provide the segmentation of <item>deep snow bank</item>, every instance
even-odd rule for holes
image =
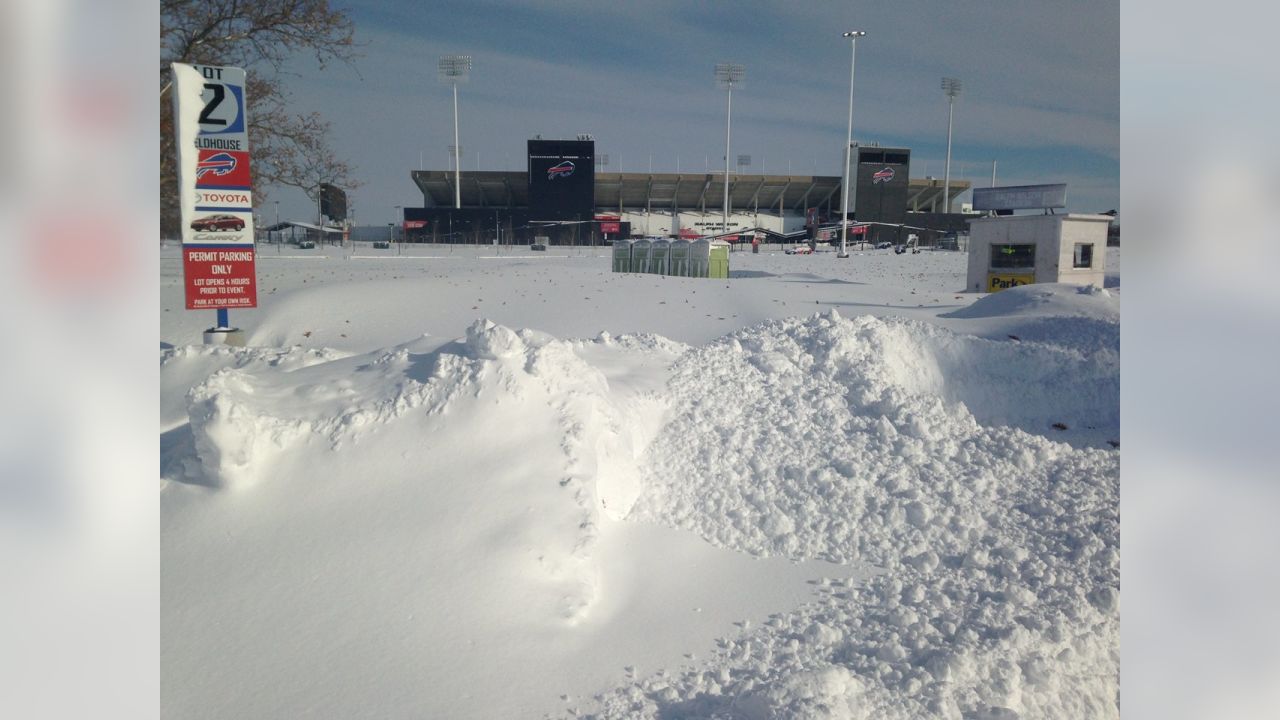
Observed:
[[[574,343],[479,321],[459,341],[443,344],[427,338],[373,353],[316,364],[265,361],[254,349],[207,353],[197,348],[168,354],[161,373],[170,388],[190,378],[191,362],[222,367],[187,393],[188,414],[190,442],[175,449],[162,495],[164,711],[181,717],[524,717],[565,708],[566,700],[594,693],[637,665],[649,670],[706,651],[739,620],[794,607],[812,597],[811,578],[849,575],[848,569],[765,561],[714,548],[687,532],[609,522],[610,509],[627,507],[639,491],[639,457],[660,420],[664,371],[685,346],[652,337],[599,338]]]
[[[646,456],[645,488],[630,518],[690,528],[719,545],[763,555],[872,561],[888,571],[863,587],[828,586],[826,599],[724,644],[720,655],[697,670],[626,685],[600,698],[600,717],[660,717],[675,716],[873,718],[963,717],[1109,717],[1118,715],[1118,452],[1082,450],[997,423],[1011,420],[1041,428],[1055,417],[1074,417],[1117,431],[1118,365],[1061,347],[961,337],[917,322],[841,317],[834,313],[752,327],[685,354],[674,365],[669,386],[673,411]]]
[[[832,313],[753,326],[697,348],[644,335],[571,342],[480,321],[452,344],[427,338],[347,359],[297,353],[172,351],[161,369],[174,387],[188,382],[199,364],[220,368],[186,394],[189,443],[177,449],[162,502],[166,647],[167,709],[188,716],[354,716],[510,716],[544,701],[549,682],[590,676],[593,690],[616,684],[587,707],[568,699],[566,710],[606,717],[1108,717],[1118,715],[1118,453],[1056,442],[1055,422],[1118,436],[1118,348],[1101,333],[1085,344],[985,340],[909,320],[841,317]],[[719,574],[733,562],[661,545],[673,575],[723,586],[713,609],[704,588],[668,582],[668,594],[648,603],[643,627],[626,623],[628,609],[656,582],[622,567],[632,556],[662,569],[656,542],[609,533],[610,518],[688,529],[721,547],[758,556],[875,563],[885,572],[869,581],[823,580],[811,605],[779,604],[772,592],[796,577],[767,566]],[[646,645],[694,644],[691,629],[741,609],[738,598],[759,595],[753,607],[790,608],[722,640],[713,655],[623,673],[605,645],[639,657]],[[1079,318],[1040,317],[1046,330]],[[752,580],[738,588],[720,576]],[[229,683],[246,690],[228,698]]]

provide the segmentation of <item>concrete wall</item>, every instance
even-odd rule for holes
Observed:
[[[992,245],[1015,244],[1035,244],[1034,282],[1043,283],[1104,284],[1107,231],[1110,220],[1109,216],[1072,214],[1068,215],[1030,215],[981,218],[970,221],[970,239],[967,278],[967,290],[986,293]],[[1094,244],[1092,267],[1087,269],[1073,269],[1074,251],[1076,243],[1090,243]],[[1020,275],[1018,270],[994,271]]]
[[[1058,260],[1058,282],[1086,285],[1092,284],[1102,288],[1105,283],[1105,268],[1108,230],[1111,218],[1107,216],[1097,215],[1068,215],[1062,220],[1061,242]],[[1074,251],[1076,243],[1093,244],[1092,268],[1074,269]]]

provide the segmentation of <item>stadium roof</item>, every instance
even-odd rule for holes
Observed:
[[[706,173],[599,173],[595,173],[595,204],[598,209],[650,209],[715,210],[723,206],[724,174]],[[818,207],[830,202],[833,208],[839,207],[841,178],[833,176],[783,175],[744,175],[729,176],[731,207],[737,210],[775,210],[802,211],[807,207]],[[528,207],[530,199],[525,171],[472,171],[461,173],[461,206],[466,207]],[[448,171],[418,170],[410,174],[422,193],[426,207],[451,207],[454,202],[454,174]],[[909,179],[907,209],[927,211],[936,203],[941,206],[942,182],[934,178]],[[952,198],[969,189],[969,181],[951,180]]]

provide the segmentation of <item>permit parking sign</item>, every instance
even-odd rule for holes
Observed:
[[[182,207],[183,262],[187,309],[212,309],[256,307],[256,278],[251,167],[247,128],[246,73],[242,68],[174,63],[172,67],[174,80],[173,97]]]

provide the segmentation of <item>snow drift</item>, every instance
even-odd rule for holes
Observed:
[[[633,520],[678,523],[717,544],[760,555],[871,562],[887,571],[861,587],[830,586],[824,599],[727,644],[710,666],[647,684],[628,685],[602,698],[601,717],[676,716],[877,718],[968,717],[995,712],[1001,717],[1097,717],[1118,715],[1118,453],[1080,449],[1005,425],[1009,421],[1048,433],[1053,418],[1069,417],[1117,434],[1118,364],[1065,348],[958,336],[917,322],[841,317],[834,313],[748,328],[680,357],[672,371],[671,415],[646,456],[645,490],[632,513]]]
[[[752,326],[697,348],[646,335],[569,342],[479,321],[459,341],[420,340],[359,356],[295,356],[274,364],[243,349],[217,360],[175,348],[161,367],[176,386],[191,378],[193,363],[222,368],[192,386],[186,400],[189,441],[175,444],[164,502],[166,673],[185,683],[167,705],[218,715],[219,684],[235,683],[241,713],[340,717],[366,711],[340,688],[367,688],[382,715],[496,716],[547,707],[546,673],[505,660],[512,657],[598,658],[593,628],[623,634],[617,645],[689,643],[686,600],[667,597],[669,622],[637,628],[607,624],[640,590],[606,580],[619,559],[655,553],[653,541],[620,542],[624,528],[647,524],[685,529],[732,553],[703,565],[703,574],[739,555],[877,566],[875,577],[825,570],[808,603],[783,591],[798,577],[778,565],[756,565],[754,587],[724,593],[722,613],[774,612],[721,637],[714,652],[637,671],[579,661],[573,672],[597,672],[594,700],[564,694],[561,711],[605,717],[864,718],[1118,716],[1118,455],[1103,440],[1118,437],[1118,348],[1096,333],[1081,344],[983,339],[915,321],[828,314]],[[754,594],[764,597],[747,611],[725,598]],[[423,631],[419,614],[434,616],[434,631]],[[232,664],[211,674],[208,657]]]

